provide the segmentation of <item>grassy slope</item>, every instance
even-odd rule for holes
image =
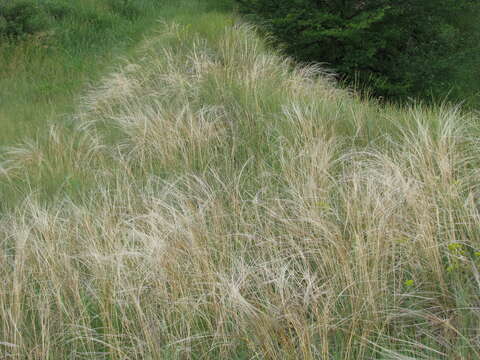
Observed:
[[[52,20],[45,30],[21,42],[12,44],[2,39],[0,43],[0,121],[2,128],[0,135],[0,146],[14,143],[22,138],[34,137],[47,119],[63,120],[64,115],[72,112],[75,105],[75,97],[87,83],[97,81],[99,76],[120,57],[126,57],[132,47],[140,41],[144,32],[153,26],[160,17],[169,18],[177,13],[178,2],[170,0],[138,0],[134,1],[106,0],[71,1],[65,0],[52,0],[46,4],[55,4],[56,13],[63,15]],[[46,2],[39,0],[39,5]]]
[[[21,42],[10,44],[3,39],[0,43],[0,120],[2,124],[2,131],[0,135],[0,144],[12,143],[23,137],[32,137],[47,119],[58,117],[67,112],[72,111],[73,97],[87,81],[95,79],[97,74],[118,55],[125,51],[131,43],[138,39],[138,35],[145,27],[144,23],[127,18],[107,6],[108,1],[91,1],[71,2],[61,1],[54,2],[63,9],[64,14],[42,32]]]
[[[96,358],[101,359],[300,359],[478,359],[480,314],[478,306],[479,276],[478,145],[478,119],[450,109],[378,107],[374,102],[363,102],[332,84],[317,68],[299,68],[271,52],[252,31],[227,14],[208,10],[204,3],[190,0],[171,8],[168,21],[138,47],[137,53],[85,95],[68,125],[51,125],[43,135],[5,152],[0,181],[3,198],[11,197],[0,221],[0,352],[5,358],[28,359]]]
[[[222,10],[228,8],[228,1],[217,0],[207,1],[147,0],[135,1],[135,8],[138,12],[135,17],[130,17],[111,8],[109,0],[93,0],[77,2],[62,0],[51,1],[67,10],[65,17],[55,20],[48,30],[19,43],[10,44],[2,39],[0,45],[0,157],[10,145],[13,151],[16,143],[23,140],[31,145],[33,140],[43,144],[49,140],[44,138],[48,131],[45,124],[56,123],[71,127],[76,119],[71,115],[78,105],[79,97],[89,85],[98,81],[102,74],[111,70],[114,64],[128,57],[149,30],[155,27],[158,22],[174,18],[191,17],[195,14],[214,9]],[[78,188],[82,187],[77,180],[66,175],[63,170],[52,169],[48,174],[18,179],[13,187],[0,182],[0,191],[2,198],[0,205],[0,212],[15,206],[29,189],[37,189],[43,199],[53,199],[58,191],[62,193],[65,184],[73,183],[72,192],[76,193]]]

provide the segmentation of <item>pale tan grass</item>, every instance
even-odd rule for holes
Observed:
[[[419,106],[407,109],[379,108],[333,86],[331,78],[316,66],[297,68],[290,61],[269,52],[251,28],[239,25],[218,30],[214,38],[204,39],[184,26],[167,25],[142,47],[138,62],[130,62],[86,96],[77,116],[74,135],[60,127],[51,127],[45,140],[10,149],[6,156],[15,176],[62,172],[81,177],[91,185],[77,197],[58,196],[50,203],[39,200],[35,187],[23,203],[0,220],[0,353],[14,359],[84,358],[137,359],[259,358],[264,359],[366,359],[452,358],[460,351],[478,357],[478,306],[471,294],[478,290],[477,265],[466,249],[479,249],[476,195],[478,177],[475,126],[455,109],[429,109]],[[389,130],[377,136],[371,124]],[[109,131],[118,132],[108,142]]]

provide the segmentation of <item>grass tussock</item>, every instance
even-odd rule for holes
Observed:
[[[478,192],[478,119],[452,108],[380,107],[337,87],[319,67],[299,67],[266,49],[265,44],[246,25],[231,25],[231,18],[213,13],[197,17],[189,26],[167,23],[144,44],[137,57],[109,76],[85,96],[70,129],[56,126],[45,136],[6,151],[1,168],[1,188],[12,195],[0,221],[0,352],[5,359],[418,359],[475,359],[480,357],[479,265],[480,259]]]

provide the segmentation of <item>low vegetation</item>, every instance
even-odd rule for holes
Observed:
[[[88,82],[96,82],[101,75],[121,57],[127,57],[130,51],[142,38],[143,34],[157,22],[160,17],[172,14],[173,0],[84,0],[80,1],[58,0],[0,0],[0,121],[2,128],[0,135],[0,145],[10,145],[24,138],[37,136],[38,129],[43,127],[47,121],[63,121],[65,116],[74,110],[76,98]]]
[[[0,355],[7,359],[479,359],[480,311],[479,171],[479,122],[477,116],[445,105],[436,107],[380,105],[337,86],[331,75],[316,66],[301,67],[270,50],[253,29],[219,7],[191,0],[171,8],[171,14],[137,47],[136,52],[82,96],[73,114],[64,123],[50,122],[38,136],[4,149],[0,169],[1,216],[0,221]]]

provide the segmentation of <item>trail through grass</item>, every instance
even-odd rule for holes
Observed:
[[[62,121],[75,109],[77,96],[90,84],[98,81],[99,77],[121,58],[126,58],[141,40],[146,32],[162,19],[170,19],[176,16],[181,17],[210,8],[226,9],[228,4],[192,1],[152,0],[129,1],[105,0],[76,1],[54,0],[45,2],[37,1],[37,7],[50,9],[52,18],[44,30],[21,40],[0,39],[0,121],[2,128],[0,135],[0,146],[12,144],[22,139],[36,137],[47,121],[57,120]]]

